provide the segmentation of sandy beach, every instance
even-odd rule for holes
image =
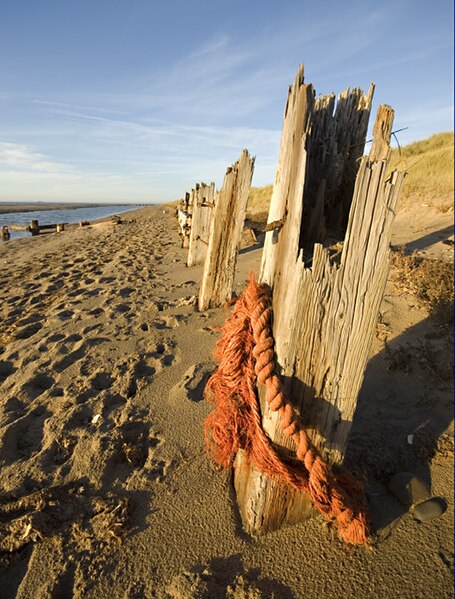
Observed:
[[[203,420],[213,407],[202,396],[206,379],[215,367],[212,355],[226,311],[223,307],[199,314],[195,305],[202,267],[186,268],[173,207],[155,206],[128,213],[123,224],[81,228],[1,244],[0,395],[0,596],[6,599],[86,597],[119,599],[148,598],[364,598],[448,598],[453,596],[453,424],[451,375],[443,376],[452,352],[450,331],[438,326],[410,291],[397,284],[391,273],[356,413],[346,460],[348,466],[365,478],[370,514],[376,535],[372,550],[345,546],[320,516],[254,540],[242,531],[228,474],[217,472],[204,453]],[[399,215],[393,243],[453,260],[453,214],[435,213],[421,220],[433,226],[428,230],[407,212]],[[387,490],[387,480],[400,470],[417,473],[448,506],[445,514],[421,524]],[[236,289],[239,294],[249,273],[258,271],[262,248],[252,247],[239,252]]]

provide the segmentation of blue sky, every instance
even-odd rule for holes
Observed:
[[[36,200],[148,202],[177,199],[198,181],[214,181],[220,187],[226,167],[237,159],[244,146],[257,158],[253,184],[259,186],[273,182],[287,90],[301,61],[305,64],[305,80],[314,84],[317,93],[339,92],[349,86],[367,88],[372,80],[376,83],[373,114],[380,103],[389,103],[395,110],[395,129],[410,127],[398,135],[401,145],[453,127],[453,8],[451,0],[414,0],[331,2],[248,0],[153,1],[149,0],[3,0],[0,8],[0,201],[32,201]]]

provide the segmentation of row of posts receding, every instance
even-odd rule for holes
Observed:
[[[287,395],[302,417],[312,442],[330,464],[342,464],[388,274],[391,233],[399,193],[404,174],[399,172],[388,173],[393,111],[387,104],[379,107],[374,127],[374,138],[369,154],[365,156],[364,149],[374,89],[373,83],[366,94],[360,88],[348,89],[341,94],[317,97],[311,84],[305,84],[302,65],[287,96],[279,158],[267,223],[259,281],[268,285],[273,293],[273,330],[277,367]],[[178,216],[183,245],[189,252],[188,266],[204,264],[197,306],[201,311],[224,304],[232,298],[236,263],[255,160],[244,150],[236,163],[228,168],[221,189],[213,193],[214,186],[198,185],[179,203]],[[248,532],[258,534],[307,518],[311,510],[308,495],[291,492],[284,484],[276,484],[246,462],[241,449],[236,458],[234,480],[238,503],[244,526]],[[270,412],[258,389],[264,429],[278,451],[293,459],[293,446],[282,434],[277,414]]]
[[[59,233],[65,231],[65,226],[69,223],[64,223],[46,224],[40,225],[38,220],[35,219],[30,221],[29,225],[5,225],[1,227],[1,240],[8,241],[11,237],[11,231],[23,231],[31,233],[32,236],[37,236],[43,233]],[[87,221],[79,221],[79,227],[87,226],[91,223]]]

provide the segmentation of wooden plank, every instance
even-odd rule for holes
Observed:
[[[43,225],[39,225],[39,229],[40,231],[44,230],[43,231],[51,229],[55,229],[57,228],[57,224],[47,224]]]
[[[307,154],[316,142],[310,138],[311,119],[315,109],[310,100],[299,105],[299,98],[309,95],[300,70],[288,98],[278,167],[268,222],[285,219],[281,229],[266,233],[260,280],[271,286],[273,294],[275,352],[281,380],[288,398],[299,413],[311,440],[329,462],[335,464],[342,462],[373,335],[387,277],[390,237],[402,175],[396,172],[390,180],[386,180],[387,159],[383,144],[389,144],[392,112],[380,106],[374,133],[382,138],[376,142],[371,157],[362,159],[349,204],[349,219],[340,263],[331,262],[329,250],[318,243],[312,245],[310,259],[306,264],[303,259],[301,228],[308,187],[305,180],[312,163]],[[245,529],[251,533],[260,534],[306,518],[311,514],[310,499],[303,493],[297,493],[274,483],[245,462],[244,455],[239,453],[235,461],[234,481],[240,511]],[[261,401],[263,427],[278,451],[292,456],[294,448],[291,440],[281,433],[278,412],[273,412]],[[319,170],[319,186],[321,195],[329,178]],[[350,127],[353,119],[343,116],[341,122]]]
[[[215,200],[215,184],[213,183],[209,186],[202,182],[196,189],[192,210],[191,229],[189,237],[189,247],[187,265],[189,267],[204,263],[207,250],[211,226],[213,219]]]
[[[231,299],[233,287],[238,248],[245,218],[246,205],[254,168],[254,158],[250,157],[248,150],[243,150],[239,160],[231,167],[227,169],[221,189],[213,211],[213,223],[211,227],[206,257],[199,296],[199,310],[203,311],[211,307],[219,306]]]

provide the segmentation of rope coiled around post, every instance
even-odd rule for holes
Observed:
[[[251,274],[249,282],[222,329],[223,337],[218,341],[215,355],[219,362],[218,368],[206,384],[206,395],[217,407],[205,420],[205,434],[207,450],[219,467],[231,467],[238,449],[244,449],[249,462],[273,480],[284,481],[296,489],[307,492],[316,507],[327,520],[336,522],[341,540],[353,544],[366,544],[369,531],[365,500],[361,483],[348,473],[340,475],[335,473],[323,459],[308,437],[297,414],[283,393],[281,382],[276,370],[272,321],[271,293],[267,285],[259,285]],[[289,462],[280,457],[263,428],[256,388],[257,383],[266,387],[266,400],[271,410],[279,412],[281,429],[295,444],[298,461]]]

